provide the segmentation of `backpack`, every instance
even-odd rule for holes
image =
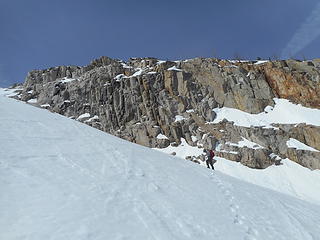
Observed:
[[[214,158],[215,154],[214,154],[213,150],[208,151],[210,152],[210,157],[213,158]]]

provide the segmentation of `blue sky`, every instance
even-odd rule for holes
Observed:
[[[7,86],[15,82],[23,82],[28,71],[60,65],[85,65],[93,59],[103,55],[115,58],[124,59],[131,57],[155,57],[163,59],[179,59],[195,57],[209,57],[232,58],[236,55],[252,59],[259,57],[265,58],[276,56],[285,58],[291,56],[298,58],[314,58],[319,57],[320,43],[320,6],[318,0],[270,0],[266,1],[248,0],[214,0],[208,1],[204,0],[190,1],[184,0],[140,1],[76,0],[72,1],[68,0],[0,0],[0,86]]]

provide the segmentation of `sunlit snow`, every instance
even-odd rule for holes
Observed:
[[[158,134],[157,137],[157,139],[168,139],[168,137],[166,137],[166,136],[162,134]]]
[[[313,125],[320,126],[320,110],[304,107],[303,106],[291,103],[289,100],[283,99],[278,99],[274,98],[275,106],[273,107],[270,106],[266,107],[265,112],[257,114],[251,114],[237,109],[225,107],[221,108],[212,109],[217,115],[213,122],[214,123],[218,123],[225,119],[229,121],[233,121],[235,125],[247,127],[254,126],[261,126],[272,127],[271,124],[291,124],[304,123]]]
[[[320,192],[316,189],[320,189],[320,170],[311,170],[306,168],[287,159],[282,160],[282,164],[279,166],[273,166],[266,168],[268,169],[260,170],[249,168],[239,163],[216,157],[218,161],[215,165],[215,169],[229,175],[242,180],[280,192],[315,203],[320,204]],[[176,147],[170,146],[169,147],[156,150],[169,154],[176,153],[176,156],[184,159],[188,156],[198,156],[203,154],[203,149],[201,149],[196,146],[191,146],[182,138],[182,144]],[[239,147],[247,146],[248,147],[259,148],[259,145],[247,140],[248,141],[243,140],[236,144]],[[278,160],[282,159],[275,154],[270,155]],[[237,154],[237,152],[228,151],[231,153]],[[201,163],[205,166],[205,162]],[[217,148],[218,151],[219,146]]]
[[[173,71],[181,71],[183,70],[179,69],[175,66],[169,68],[166,70]]]
[[[72,82],[76,80],[78,79],[68,78],[64,78],[59,82],[66,83]]]
[[[37,99],[31,99],[27,101],[27,102],[32,104],[37,103]]]
[[[294,148],[300,150],[305,150],[310,151],[319,152],[319,151],[303,143],[302,143],[299,141],[293,138],[290,138],[286,143],[289,148]],[[320,139],[319,140],[320,142]]]
[[[18,239],[49,240],[156,239],[226,239],[230,240],[245,239],[317,239],[320,234],[320,205],[310,203],[230,177],[222,173],[227,171],[219,167],[219,158],[214,172],[202,166],[125,141],[83,124],[54,113],[5,97],[0,95],[0,230],[0,239],[9,240]],[[303,186],[307,183],[301,172],[296,172],[297,179]],[[310,172],[310,182],[316,172],[305,169]],[[267,179],[266,175],[257,175],[263,180]],[[290,190],[285,181],[282,188]],[[318,189],[316,183],[307,187]],[[248,171],[240,168],[232,168],[236,171]],[[276,175],[284,176],[286,171]]]
[[[260,145],[256,143],[250,141],[242,137],[242,140],[237,143],[226,142],[227,145],[229,145],[238,147],[243,148],[241,147],[246,147],[254,149],[260,149],[264,148]]]
[[[83,113],[85,114],[81,114],[77,119],[78,120],[80,120],[84,118],[89,118],[90,117],[90,113]]]

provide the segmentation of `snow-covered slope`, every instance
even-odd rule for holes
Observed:
[[[320,239],[320,206],[303,201],[229,177],[217,171],[214,173],[201,166],[121,140],[80,123],[8,98],[0,96],[0,239],[42,239],[96,239],[276,239]]]
[[[294,197],[320,205],[320,193],[318,189],[320,189],[320,170],[311,170],[300,165],[288,159],[283,159],[281,165],[277,166],[273,165],[265,169],[253,169],[245,166],[240,163],[218,157],[214,157],[217,161],[214,166],[216,170],[228,175],[245,181],[251,183],[293,196]],[[188,156],[197,156],[203,154],[202,149],[188,145],[184,139],[182,139],[182,144],[176,147],[171,146],[161,149],[155,149],[161,152],[169,154],[175,152],[177,157],[184,159]],[[239,145],[242,143],[247,143],[246,146],[251,147],[251,143],[247,141],[242,141]],[[203,161],[202,165],[206,165]]]
[[[266,107],[265,112],[257,114],[251,114],[237,109],[225,107],[213,109],[217,116],[212,123],[218,123],[225,119],[229,121],[233,121],[235,125],[247,127],[253,126],[257,126],[272,127],[271,124],[295,124],[304,123],[317,126],[320,126],[320,110],[305,107],[291,103],[288,99],[280,99],[274,98],[275,106],[273,107],[270,106]]]

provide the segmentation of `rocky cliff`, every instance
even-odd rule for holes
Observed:
[[[106,57],[102,57],[83,67],[73,66],[63,66],[40,70],[31,71],[26,78],[22,91],[18,98],[22,100],[78,120],[101,130],[139,144],[150,147],[164,148],[170,145],[179,145],[183,137],[190,146],[217,148],[218,155],[253,168],[265,168],[273,164],[280,164],[282,158],[288,158],[306,167],[320,170],[320,140],[320,127],[306,124],[275,124],[271,127],[257,126],[240,126],[226,120],[215,123],[216,112],[212,110],[224,107],[233,108],[252,114],[264,112],[267,106],[275,106],[274,98],[284,98],[306,107],[320,109],[320,60],[298,61],[293,60],[279,61],[231,61],[199,58],[181,61],[160,61],[154,58],[134,58],[126,62]],[[287,143],[291,137],[313,148],[315,151],[303,150],[289,147]],[[243,139],[256,143],[253,147],[241,146],[237,143]],[[192,161],[200,161],[198,156],[189,156]]]

